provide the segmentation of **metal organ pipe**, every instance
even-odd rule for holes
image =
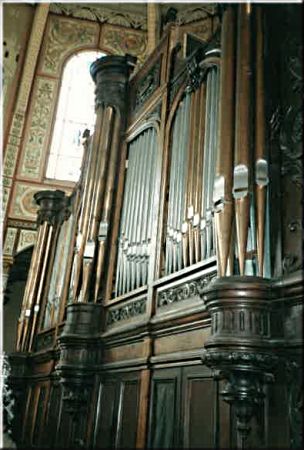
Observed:
[[[137,288],[146,284],[147,280],[149,257],[149,245],[151,241],[152,233],[152,218],[153,214],[152,203],[154,190],[155,170],[156,165],[157,133],[154,127],[150,127],[142,132],[129,143],[128,156],[128,165],[126,170],[125,185],[119,236],[119,250],[117,259],[115,289],[116,296],[122,295]]]
[[[221,38],[221,60],[220,83],[219,121],[218,140],[218,147],[216,169],[213,198],[215,214],[214,218],[217,237],[217,249],[218,271],[219,276],[225,276],[227,273],[227,268],[231,245],[233,214],[232,191],[232,177],[234,134],[234,114],[235,110],[234,91],[235,66],[234,62],[235,54],[235,12],[232,7],[228,7],[224,14],[223,19]]]

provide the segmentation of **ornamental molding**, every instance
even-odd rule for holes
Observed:
[[[199,297],[202,290],[207,287],[212,280],[216,277],[216,272],[192,281],[182,284],[182,285],[165,290],[158,293],[157,303],[157,307],[160,308],[167,306],[173,303],[179,302],[190,299],[190,298]]]
[[[115,10],[103,4],[100,5],[96,4],[78,4],[50,3],[50,12],[56,14],[64,15],[70,17],[90,20],[102,23],[106,23],[146,31],[147,29],[147,22],[146,15],[139,13]]]
[[[108,311],[107,318],[107,325],[114,325],[119,322],[130,319],[137,316],[146,313],[146,308],[147,300],[146,298],[142,298],[132,302],[122,306],[123,307],[113,309]]]

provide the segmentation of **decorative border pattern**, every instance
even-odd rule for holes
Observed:
[[[18,220],[8,219],[8,226],[25,229],[36,230],[37,228],[37,224],[32,222],[27,222]]]
[[[34,90],[33,101],[31,107],[32,116],[29,123],[25,141],[24,151],[22,163],[20,171],[20,175],[32,179],[39,179],[41,166],[43,157],[46,154],[45,147],[47,143],[50,130],[50,126],[53,115],[56,90],[58,84],[57,80],[48,79],[41,77],[37,77]]]
[[[108,7],[104,4],[100,5],[96,4],[92,5],[93,4],[72,4],[74,5],[59,3],[51,3],[50,10],[52,13],[65,15],[71,17],[91,20],[101,23],[106,23],[143,30],[146,30],[147,26],[147,21],[146,16],[139,13],[134,13],[123,11],[116,11]]]
[[[145,297],[140,299],[136,300],[131,303],[126,304],[118,308],[112,309],[108,311],[106,325],[113,325],[119,322],[130,319],[137,316],[146,313],[146,306],[147,300]]]
[[[121,55],[130,54],[137,57],[138,63],[142,64],[145,58],[147,49],[147,37],[146,33],[136,30],[130,30],[108,25],[105,25],[102,30],[102,33],[100,42],[100,46],[111,53],[117,55]]]
[[[59,76],[62,64],[67,56],[75,50],[87,47],[96,48],[98,43],[99,25],[95,23],[64,18],[56,16],[50,16],[45,40],[46,44],[44,45],[40,61],[41,61],[41,72],[48,75]]]
[[[157,293],[157,307],[160,308],[170,305],[173,303],[179,302],[190,299],[190,298],[199,297],[200,291],[204,288],[217,276],[215,272],[202,278],[188,282],[176,287],[161,291]]]
[[[17,232],[17,228],[12,228],[8,227],[7,230],[5,240],[3,247],[3,254],[9,255],[13,255]]]

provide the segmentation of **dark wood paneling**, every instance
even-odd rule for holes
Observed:
[[[56,440],[58,423],[60,418],[60,402],[61,394],[59,385],[52,385],[51,389],[46,416],[45,426],[43,430],[42,441],[41,439],[42,445],[44,447],[54,448]]]
[[[32,440],[35,447],[40,445],[40,439],[42,432],[42,431],[44,424],[45,411],[46,407],[46,403],[48,399],[48,386],[43,384],[40,388],[38,404],[37,409],[35,422],[33,434],[33,438]]]
[[[139,383],[136,381],[121,382],[121,387],[122,395],[120,396],[121,402],[119,408],[121,412],[120,427],[120,436],[118,448],[135,448],[136,444],[136,435],[137,429],[138,411]]]
[[[115,400],[117,385],[117,380],[111,381],[106,381],[100,384],[99,393],[96,422],[95,426],[94,445],[98,448],[109,448],[114,447],[114,443],[116,426],[116,420],[117,416],[115,413]]]
[[[183,404],[183,447],[190,448],[209,448],[213,447],[214,439],[214,413],[213,415],[216,384],[212,378],[206,376],[206,371],[202,370],[202,367],[184,368],[182,392]]]
[[[179,446],[179,434],[180,428],[179,423],[180,391],[180,369],[157,370],[152,379],[152,392],[150,413],[149,442],[149,447],[156,448],[173,448]]]

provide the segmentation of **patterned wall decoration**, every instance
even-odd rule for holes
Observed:
[[[54,186],[40,185],[32,185],[27,183],[17,182],[14,187],[13,198],[10,209],[10,217],[26,220],[36,221],[37,206],[34,200],[33,195],[37,192],[43,190],[54,189]],[[59,188],[64,191],[68,194],[72,193],[70,188]]]
[[[16,220],[12,219],[9,218],[7,222],[8,224],[8,226],[20,228],[24,229],[35,230],[37,229],[37,224],[32,222],[20,220]]]
[[[147,34],[140,31],[124,29],[109,25],[104,25],[102,29],[102,33],[100,45],[106,50],[108,49],[111,53],[120,55],[124,55],[127,53],[132,55],[137,56],[139,64],[143,63],[146,54],[147,46]]]
[[[17,247],[17,252],[19,252],[32,245],[36,242],[37,234],[37,232],[33,230],[22,230],[21,229]]]
[[[32,179],[39,179],[40,171],[45,148],[50,130],[50,126],[54,108],[54,100],[58,83],[57,80],[48,79],[41,77],[37,77],[34,90],[33,101],[31,107],[31,117],[25,137],[25,147],[20,172],[21,176]]]
[[[6,149],[4,161],[4,175],[8,177],[12,177],[14,175],[14,171],[18,153],[20,141],[21,140],[22,132],[24,121],[24,115],[16,113],[13,118],[10,130],[8,142]]]
[[[3,102],[4,124],[3,130],[6,130],[6,126],[13,107],[14,99],[16,91],[19,72],[23,65],[23,57],[27,42],[27,38],[33,18],[34,8],[32,5],[21,4],[21,1],[18,5],[14,4],[3,4],[3,85],[2,89]]]
[[[115,10],[111,8],[111,4],[101,3],[103,4],[94,3],[96,4],[77,4],[51,3],[50,7],[50,11],[54,13],[76,18],[86,19],[102,23],[106,23],[128,27],[137,29],[146,30],[147,26],[146,14],[142,14],[138,11],[126,11],[125,8],[130,8],[130,6],[124,6],[124,10],[122,11]],[[131,7],[134,8],[134,3]]]
[[[2,206],[1,217],[4,211],[5,212],[7,207],[10,194],[12,188],[4,186],[2,188]]]
[[[72,52],[84,47],[89,47],[96,48],[98,41],[99,29],[99,25],[95,23],[70,19],[66,19],[51,15],[49,21],[47,31],[47,39],[42,51],[40,70],[45,74],[58,76],[60,72],[61,66],[67,55],[71,54]]]
[[[13,255],[14,251],[14,247],[17,233],[17,229],[15,228],[10,228],[10,226],[7,230],[5,240],[3,247],[3,254],[8,255]]]

